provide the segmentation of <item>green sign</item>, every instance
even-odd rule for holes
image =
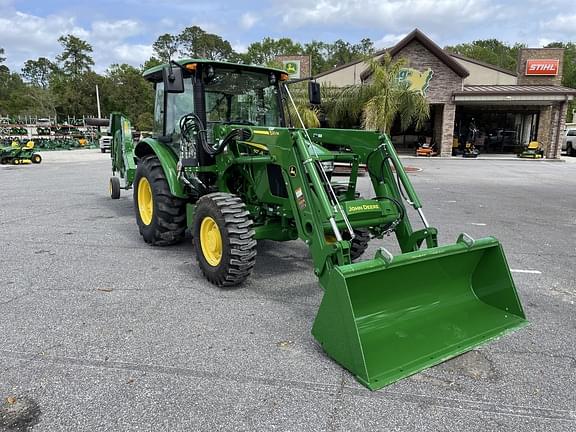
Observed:
[[[422,72],[412,68],[404,68],[399,71],[398,77],[399,82],[409,82],[409,89],[415,91],[420,92],[424,96],[426,96],[429,85],[433,75],[433,71],[429,68]]]
[[[296,79],[300,78],[300,60],[284,60],[283,63],[284,69],[288,74],[291,80],[292,79]]]

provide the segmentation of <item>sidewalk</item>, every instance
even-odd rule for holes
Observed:
[[[442,157],[425,157],[406,154],[400,154],[400,159],[414,159],[437,160],[459,160],[482,161],[493,161],[500,160],[504,161],[539,162],[559,162],[576,163],[576,157],[562,156],[557,159],[549,159],[545,158],[541,159],[520,158],[512,154],[481,154],[476,158],[463,158],[462,156]]]

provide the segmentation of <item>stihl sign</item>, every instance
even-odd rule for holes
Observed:
[[[545,59],[534,59],[530,60],[527,60],[526,69],[525,75],[539,75],[554,76],[558,75],[559,64],[559,60]]]

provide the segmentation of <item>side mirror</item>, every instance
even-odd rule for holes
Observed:
[[[182,70],[178,67],[172,67],[168,66],[163,69],[162,74],[164,86],[164,92],[169,93],[184,93],[184,83],[183,79]]]
[[[321,103],[321,99],[320,84],[316,82],[309,81],[308,85],[309,103],[315,105],[320,105]]]

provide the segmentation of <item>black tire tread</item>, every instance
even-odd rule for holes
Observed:
[[[111,198],[114,199],[119,199],[121,194],[120,187],[120,182],[118,178],[119,177],[112,177],[110,178],[111,188]]]
[[[363,228],[358,228],[354,230],[355,238],[351,241],[350,250],[350,256],[352,261],[357,259],[364,253],[368,246],[370,239],[370,230]]]
[[[201,206],[207,205],[210,200],[217,208],[224,220],[226,233],[222,236],[227,238],[230,252],[227,262],[221,264],[222,271],[215,273],[206,271],[200,259],[201,249],[197,235],[194,239],[198,264],[207,280],[218,286],[227,287],[238,285],[245,281],[250,275],[255,264],[257,241],[253,238],[255,233],[251,216],[240,197],[229,193],[217,192],[205,195],[198,200],[197,209]],[[223,259],[227,255],[223,254]]]
[[[155,246],[169,246],[180,242],[185,238],[186,222],[185,201],[172,195],[161,164],[157,157],[153,156],[149,156],[139,162],[139,166],[143,171],[148,172],[148,179],[151,186],[155,205],[153,218],[157,219],[152,236],[147,238],[144,233],[138,214],[139,213],[137,201],[137,187],[134,188],[134,200],[140,233],[146,242]]]

